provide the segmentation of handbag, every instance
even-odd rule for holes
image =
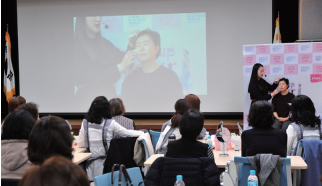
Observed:
[[[112,168],[112,172],[98,176],[94,178],[94,182],[96,186],[128,186],[129,184],[132,186],[144,186],[142,175],[140,170],[139,167],[135,167],[127,169],[126,168],[123,164],[119,165],[120,164],[114,164]],[[118,167],[119,167],[119,171],[113,171]]]

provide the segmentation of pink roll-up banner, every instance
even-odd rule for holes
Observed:
[[[274,79],[284,77],[289,79],[289,87],[288,91],[294,94],[295,96],[300,95],[306,95],[311,98],[316,109],[316,115],[321,116],[322,118],[322,42],[311,43],[273,44],[251,45],[243,45],[243,67],[244,107],[244,129],[248,129],[248,115],[251,102],[250,95],[248,92],[248,87],[252,71],[252,68],[255,63],[261,63],[264,67],[264,73],[266,76],[262,77],[269,83],[273,83]]]

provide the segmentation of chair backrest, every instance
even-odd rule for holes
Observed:
[[[250,170],[254,170],[253,169],[247,157],[239,157],[235,156],[234,158],[234,162],[239,164],[238,177],[238,185],[247,185],[247,181],[248,177],[250,174]],[[290,158],[284,158],[284,160],[282,163],[282,171],[280,177],[280,186],[291,186],[291,169],[290,165],[291,163]]]
[[[154,152],[156,149],[156,145],[159,139],[161,132],[157,132],[157,131],[150,130],[150,133],[152,137],[153,146],[154,148]]]
[[[127,137],[125,138],[116,138],[112,139],[110,143],[110,147],[105,160],[104,165],[103,173],[107,173],[111,172],[111,170],[114,164],[123,164],[128,168],[137,167],[137,165],[133,159],[134,155],[134,148],[137,138],[138,137]]]
[[[126,169],[133,183],[133,185],[139,185],[139,183],[143,181],[142,175],[140,170],[139,167],[136,167],[132,168]],[[96,177],[94,179],[95,186],[102,186],[111,185],[111,173],[107,173]],[[113,177],[114,183],[114,185],[118,185],[119,175],[119,171],[114,171]],[[121,186],[125,186],[126,184],[125,180],[124,175],[122,175],[121,184]],[[140,184],[142,185],[144,186],[144,184]]]
[[[19,181],[21,180],[17,179],[1,179],[1,185],[4,186],[18,186],[19,185]]]

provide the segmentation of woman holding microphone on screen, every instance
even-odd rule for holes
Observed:
[[[248,92],[250,93],[250,97],[252,101],[251,104],[259,100],[269,100],[277,94],[279,93],[279,90],[275,88],[278,86],[278,82],[280,78],[277,78],[275,79],[273,84],[271,85],[266,81],[262,78],[264,74],[264,69],[262,64],[258,63],[256,63],[253,67],[251,76],[248,88]],[[268,91],[271,91],[270,95],[269,93],[268,95]]]

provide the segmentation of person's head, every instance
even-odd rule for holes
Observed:
[[[261,101],[257,101],[251,105],[248,118],[249,126],[251,126],[255,128],[267,128],[272,126],[274,120],[273,119],[273,112],[271,104],[269,102],[260,100]]]
[[[180,124],[180,132],[182,136],[182,138],[188,138],[186,139],[196,140],[196,139],[200,133],[204,125],[204,118],[202,114],[197,110],[192,110],[188,111],[182,116]]]
[[[125,108],[123,102],[120,98],[114,98],[109,101],[111,114],[112,117],[122,115],[125,113]]]
[[[8,104],[8,112],[10,113],[14,111],[21,105],[26,103],[25,97],[24,99],[22,96],[13,96],[10,100]]]
[[[73,159],[72,150],[73,136],[71,135],[69,126],[66,121],[62,118],[55,116],[46,116],[38,120],[34,126],[32,130],[29,138],[28,149],[28,157],[30,161],[34,164],[41,164],[47,159],[52,156],[56,155],[60,155],[65,157],[69,159]]]
[[[48,159],[41,165],[35,165],[29,168],[24,174],[20,182],[19,181],[19,186],[31,186],[29,185],[38,186],[89,186],[89,182],[86,174],[82,168],[78,165],[74,164],[72,161],[65,158],[61,156],[55,156]]]
[[[281,78],[279,81],[278,86],[280,91],[282,92],[287,91],[287,90],[289,86],[289,80],[286,78]]]
[[[93,38],[100,32],[100,28],[102,21],[102,17],[100,16],[93,16],[91,17],[85,17],[84,23],[85,25],[85,30],[88,36],[88,37]]]
[[[174,106],[175,110],[175,114],[171,119],[171,128],[178,128],[180,127],[180,123],[182,115],[186,112],[191,109],[191,105],[190,105],[189,101],[188,101],[184,99],[181,99],[177,100]]]
[[[99,96],[95,98],[91,104],[91,105],[86,115],[85,114],[85,119],[87,119],[87,121],[92,123],[101,124],[104,118],[105,119],[110,119],[111,117],[110,109],[110,105],[106,97],[102,96]]]
[[[258,63],[256,63],[253,67],[251,76],[251,80],[257,80],[262,78],[264,74],[264,69],[262,64]]]
[[[147,29],[142,31],[137,34],[137,38],[136,40],[135,47],[137,58],[140,62],[144,63],[149,62],[156,61],[156,60],[161,54],[161,49],[160,51],[161,46],[160,39],[160,34],[156,32],[149,29]]]
[[[33,127],[36,121],[30,114],[30,113],[24,110],[18,110],[13,112],[6,117],[4,121],[2,130],[3,132],[1,136],[1,140],[20,139],[24,139],[28,140]]]
[[[190,94],[186,95],[184,99],[188,100],[191,105],[191,109],[194,109],[200,111],[200,102],[201,104],[199,97],[193,94]]]
[[[19,110],[24,110],[28,111],[35,120],[38,120],[39,118],[38,109],[38,105],[32,102],[30,102],[19,106],[18,109]]]
[[[310,98],[308,96],[304,95],[298,95],[293,99],[291,109],[292,115],[291,119],[298,124],[301,124],[305,126],[309,126],[313,127],[317,124],[319,125],[322,123],[321,122],[320,118],[315,115],[316,110],[315,109],[314,104]]]

